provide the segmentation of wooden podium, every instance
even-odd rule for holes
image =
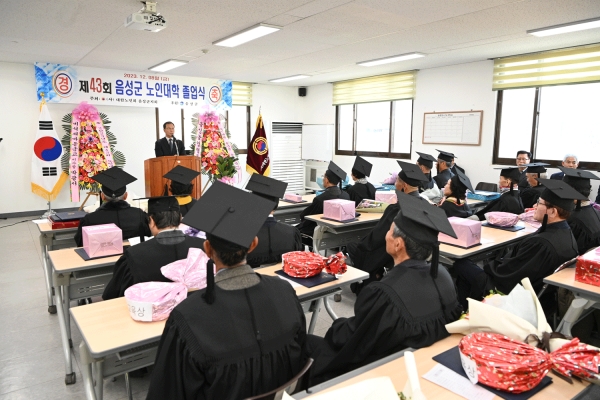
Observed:
[[[169,183],[169,187],[171,182],[163,177],[165,174],[178,165],[197,171],[201,171],[201,161],[200,157],[194,156],[165,156],[161,157],[148,159],[144,161],[145,180],[145,193],[146,197],[162,196],[164,193],[165,184]],[[201,194],[201,174],[191,182],[194,184],[191,196],[196,199],[199,199]],[[169,195],[170,194],[170,187],[169,188]]]

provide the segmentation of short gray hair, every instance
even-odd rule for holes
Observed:
[[[565,160],[566,162],[568,158],[572,157],[574,158],[576,162],[578,162],[578,158],[575,154],[570,153],[566,154],[563,158],[563,163]]]
[[[425,246],[418,243],[411,238],[394,223],[393,237],[398,239],[398,237],[402,238],[405,244],[406,251],[408,255],[411,259],[418,260],[424,260],[428,259],[431,254],[433,250],[431,246]]]
[[[450,166],[451,162],[443,161],[445,160],[438,159],[437,162],[439,164],[444,165],[449,168],[450,168]]]

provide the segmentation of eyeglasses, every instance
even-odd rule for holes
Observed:
[[[553,206],[546,203],[543,203],[539,202],[543,199],[539,198],[538,199],[536,203],[539,206],[543,206],[547,208],[553,208]]]
[[[515,160],[520,161],[528,161],[531,159],[527,158],[518,158]]]

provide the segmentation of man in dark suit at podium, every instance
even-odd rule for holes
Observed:
[[[155,157],[167,156],[171,156],[186,155],[183,143],[181,140],[177,140],[174,136],[174,132],[175,130],[173,122],[168,121],[163,124],[163,129],[166,136],[155,142]]]

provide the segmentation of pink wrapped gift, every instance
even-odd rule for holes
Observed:
[[[113,223],[109,224],[82,227],[83,237],[83,247],[85,251],[90,258],[109,256],[123,253],[123,243],[122,230]]]
[[[438,240],[441,242],[454,245],[461,247],[468,248],[475,245],[480,244],[481,236],[481,225],[480,221],[466,219],[455,217],[450,217],[448,220],[457,235],[457,239],[442,233],[439,233]]]
[[[534,219],[535,210],[536,209],[527,209],[525,212],[519,215],[519,219],[537,229],[541,228],[542,223]]]
[[[343,222],[344,221],[350,220],[355,218],[355,202],[350,200],[336,199],[324,201],[323,210],[323,217],[334,220]]]
[[[394,172],[390,174],[390,176],[385,179],[382,183],[383,185],[388,184],[392,185],[395,184],[396,180],[397,180],[398,172]]]
[[[144,321],[148,322],[166,320],[172,310],[187,297],[187,289],[184,284],[175,282],[142,282],[134,285],[125,290],[124,294],[131,317],[137,321]]]
[[[302,196],[297,194],[291,193],[285,193],[284,195],[284,199],[287,200],[294,202],[301,202],[303,201]]]
[[[209,258],[200,248],[190,248],[186,259],[178,260],[162,267],[161,272],[165,277],[175,282],[183,283],[188,289],[201,289],[206,287],[206,268]]]
[[[490,224],[502,227],[511,227],[517,224],[519,220],[519,215],[511,213],[505,212],[489,212],[485,214],[486,221]]]
[[[397,203],[397,197],[395,192],[393,191],[376,191],[375,196],[375,200],[378,201],[384,202],[389,204],[393,204]]]

